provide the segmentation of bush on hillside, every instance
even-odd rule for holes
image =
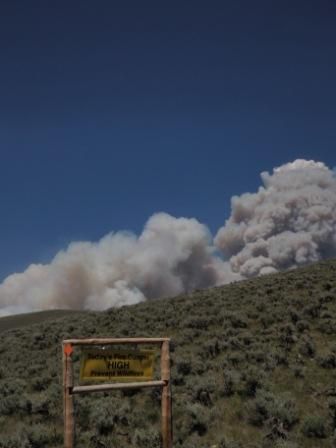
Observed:
[[[313,438],[325,438],[327,435],[327,429],[326,425],[325,418],[319,415],[313,415],[311,416],[307,416],[303,421],[302,428],[302,432],[306,437]]]
[[[294,400],[286,394],[282,396],[276,396],[267,391],[259,390],[256,395],[256,398],[248,403],[246,407],[248,422],[256,426],[261,426],[266,422],[275,419],[282,425],[285,430],[290,430],[298,421],[298,412]]]

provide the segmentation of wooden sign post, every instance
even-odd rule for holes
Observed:
[[[73,389],[73,373],[72,356],[73,350],[72,345],[68,344],[63,344],[63,378],[64,400],[64,446],[67,448],[74,447],[74,403],[72,391]]]
[[[172,400],[170,378],[170,359],[169,340],[167,340],[162,343],[161,350],[161,379],[165,383],[162,387],[161,403],[162,413],[162,448],[172,448]]]
[[[132,389],[148,387],[161,387],[162,430],[162,448],[172,448],[173,444],[172,425],[172,401],[170,371],[170,338],[108,338],[106,339],[73,339],[63,341],[63,383],[64,405],[64,448],[74,448],[75,438],[74,409],[74,394],[96,392],[101,391],[121,389]],[[73,346],[92,346],[130,345],[134,344],[155,344],[161,346],[161,380],[141,381],[137,381],[127,382],[127,372],[122,372],[125,376],[122,382],[90,385],[86,386],[74,386],[73,377],[73,367],[72,360]],[[134,373],[140,375],[139,371]]]

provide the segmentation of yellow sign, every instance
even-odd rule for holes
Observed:
[[[88,349],[82,352],[80,375],[80,381],[116,381],[121,382],[144,381],[148,381],[153,379],[154,350],[125,350],[103,349]]]

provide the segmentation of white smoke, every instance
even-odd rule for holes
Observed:
[[[336,180],[334,172],[320,162],[298,160],[274,169],[273,174],[265,172],[261,174],[263,185],[256,194],[247,193],[231,199],[232,213],[213,241],[226,258],[225,262],[217,255],[209,230],[195,219],[177,218],[161,213],[154,215],[148,220],[140,237],[125,232],[111,233],[96,243],[84,242],[73,243],[64,251],[59,252],[49,264],[32,264],[24,273],[9,275],[0,286],[0,316],[36,310],[61,308],[102,310],[107,308],[133,304],[149,299],[155,299],[190,291],[196,288],[205,288],[253,276],[290,268],[336,255]]]
[[[265,172],[261,174],[264,186],[260,187],[258,192],[254,194],[247,193],[237,197],[233,197],[231,201],[232,212],[224,227],[219,230],[215,239],[215,244],[229,259],[232,271],[246,277],[292,268],[325,258],[336,256],[336,179],[332,170],[328,169],[324,163],[304,160],[297,160],[274,169],[273,174]]]
[[[0,311],[2,315],[24,311],[59,308],[100,310],[115,306],[130,305],[144,300],[174,295],[197,288],[203,288],[214,285],[219,281],[223,262],[213,255],[214,249],[211,245],[211,236],[206,227],[194,219],[175,218],[163,213],[151,216],[139,238],[129,233],[108,234],[97,243],[79,242],[70,244],[66,251],[59,252],[49,265],[31,265],[24,273],[10,275],[0,286]]]

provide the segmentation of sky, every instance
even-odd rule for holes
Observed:
[[[31,262],[48,262],[55,253],[75,240],[97,240],[109,232],[125,229],[140,233],[144,224],[153,213],[163,211],[178,217],[195,217],[215,233],[230,215],[230,198],[246,191],[256,191],[260,184],[260,173],[299,158],[319,160],[331,168],[335,166],[336,72],[336,2],[323,0],[318,2],[296,1],[183,1],[166,3],[143,1],[80,1],[64,2],[2,0],[0,6],[0,197],[1,210],[0,231],[0,281],[10,274],[24,270]]]

